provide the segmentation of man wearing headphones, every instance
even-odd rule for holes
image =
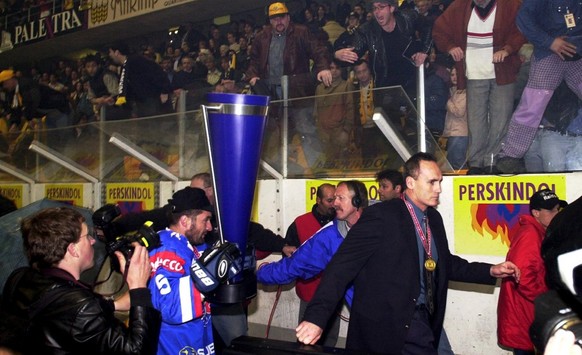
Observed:
[[[315,203],[311,211],[297,217],[289,227],[285,236],[285,241],[290,245],[297,247],[304,243],[316,233],[335,218],[335,210],[334,206],[335,198],[335,186],[329,183],[323,183],[317,187]],[[295,292],[299,298],[299,317],[302,317],[315,291],[319,285],[320,275],[305,280],[299,277],[295,282]],[[327,346],[335,346],[339,332],[340,319],[336,316],[334,321],[323,344]],[[330,336],[331,333],[336,336]]]
[[[336,212],[334,206],[336,186],[329,183],[324,183],[318,186],[316,193],[316,202],[313,206],[311,211],[297,217],[292,224],[288,227],[285,238],[286,243],[293,246],[298,247],[309,239],[318,231],[329,223],[335,218]],[[300,300],[299,315],[301,317],[318,286],[320,281],[320,275],[305,280],[300,278],[296,280],[295,291]],[[336,317],[333,325],[328,334],[338,334],[339,331],[340,319]],[[327,335],[324,345],[334,346],[336,342],[337,337]],[[335,327],[337,329],[334,333]]]
[[[262,264],[257,271],[257,280],[264,284],[273,284],[278,285],[287,284],[298,278],[304,280],[321,277],[322,272],[343,241],[351,227],[357,222],[368,203],[367,191],[365,186],[361,181],[351,180],[339,183],[335,191],[335,198],[333,205],[336,212],[336,218],[321,229],[297,249],[290,257],[282,259],[275,263]],[[339,323],[334,316],[327,324],[322,340],[323,345],[332,347],[336,344],[339,332]],[[346,293],[346,300],[351,306],[352,293],[351,287]],[[302,318],[301,310],[298,318]]]

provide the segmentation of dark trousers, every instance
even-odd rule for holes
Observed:
[[[408,355],[438,355],[436,344],[436,341],[430,325],[428,311],[424,305],[419,305],[416,309],[413,316],[402,353]]]
[[[161,102],[159,98],[155,97],[148,100],[142,101],[130,101],[131,113],[132,118],[139,118],[160,115],[161,113]]]

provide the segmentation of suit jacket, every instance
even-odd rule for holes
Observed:
[[[335,307],[344,294],[349,283],[353,281],[354,287],[354,297],[350,318],[346,349],[378,353],[401,353],[420,292],[419,259],[416,234],[412,220],[402,200],[395,199],[367,207],[358,222],[351,230],[326,269],[320,286],[305,313],[304,319],[324,328]],[[434,208],[429,208],[427,212],[429,223],[438,254],[438,261],[435,278],[436,285],[435,296],[435,311],[431,320],[431,326],[436,340],[440,338],[447,299],[448,280],[489,284],[494,284],[495,280],[490,274],[490,264],[480,263],[471,263],[450,253],[442,218]]]

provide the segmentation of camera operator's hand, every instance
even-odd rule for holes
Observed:
[[[134,249],[128,266],[126,269],[126,261],[125,257],[121,252],[117,251],[115,253],[119,261],[122,270],[126,270],[124,273],[124,277],[128,285],[129,289],[142,288],[147,287],[147,282],[151,273],[151,265],[149,261],[148,249],[135,242],[132,245]]]
[[[575,340],[576,340],[574,333],[563,329],[560,329],[549,339],[545,349],[544,355],[582,355],[582,348],[576,344]]]
[[[129,289],[143,288],[147,287],[147,282],[151,273],[151,265],[149,261],[148,249],[136,242],[132,243],[134,250],[128,265],[125,255],[119,251],[116,251],[115,254],[119,261],[120,269],[124,271],[123,275],[128,285]],[[114,306],[116,311],[129,311],[131,304],[129,291],[114,301]]]
[[[490,275],[497,278],[503,278],[507,277],[512,276],[514,277],[516,282],[519,283],[520,279],[520,275],[521,273],[518,267],[513,263],[509,261],[504,262],[496,265],[491,266],[490,271]]]

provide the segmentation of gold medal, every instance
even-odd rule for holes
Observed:
[[[431,258],[429,258],[425,260],[424,266],[426,270],[430,271],[434,271],[436,268],[436,261]]]

